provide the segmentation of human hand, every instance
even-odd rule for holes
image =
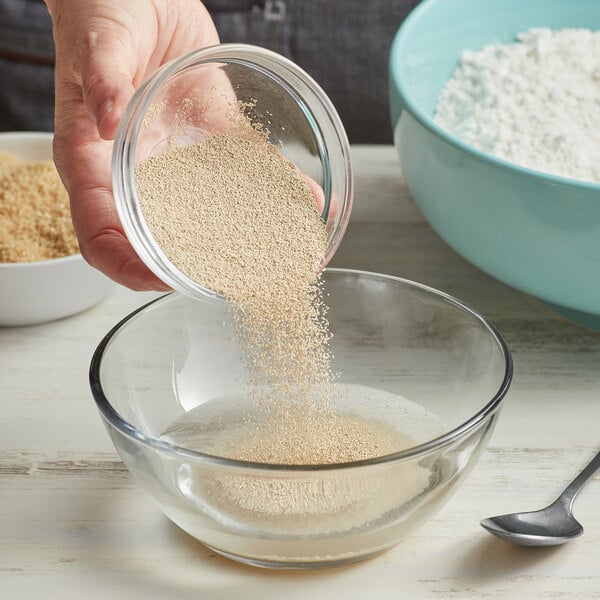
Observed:
[[[56,105],[54,155],[58,170],[71,199],[72,216],[81,252],[88,262],[116,281],[135,290],[168,289],[144,264],[137,255],[124,234],[112,197],[111,162],[113,139],[126,106],[137,87],[154,71],[163,64],[196,49],[218,43],[218,36],[208,13],[199,0],[45,0],[53,20],[56,53]]]

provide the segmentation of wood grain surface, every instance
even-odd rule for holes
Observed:
[[[133,481],[108,440],[88,389],[87,371],[92,352],[100,339],[120,318],[153,296],[118,288],[108,300],[86,312],[64,320],[33,327],[0,329],[0,596],[3,600],[39,598],[84,599],[327,599],[564,599],[600,599],[600,480],[597,476],[579,496],[574,512],[586,529],[583,537],[561,548],[537,549],[516,548],[489,536],[478,524],[481,517],[510,511],[535,509],[549,503],[600,447],[600,334],[580,328],[554,315],[541,303],[488,277],[449,248],[423,219],[404,186],[395,152],[392,147],[355,147],[354,155],[357,189],[351,224],[333,264],[397,275],[425,283],[461,298],[493,321],[511,346],[515,363],[514,381],[489,447],[465,483],[439,513],[409,539],[375,559],[349,567],[312,573],[274,572],[241,566],[219,557],[170,523]]]

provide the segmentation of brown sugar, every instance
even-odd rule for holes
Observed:
[[[52,160],[32,163],[23,162],[8,154],[0,154],[0,263],[30,262],[61,257],[77,253],[79,249],[71,220],[68,195],[62,184]]]

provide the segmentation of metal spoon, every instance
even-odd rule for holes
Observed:
[[[583,487],[600,468],[600,451],[553,503],[547,507],[537,511],[507,514],[483,519],[480,524],[491,533],[500,538],[519,545],[528,546],[547,546],[563,544],[583,534],[583,527],[573,516],[572,509],[575,498]]]

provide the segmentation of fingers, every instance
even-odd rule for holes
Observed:
[[[141,51],[140,46],[151,46],[156,40],[156,25],[149,7],[121,7],[112,0],[88,0],[82,3],[71,0],[47,2],[53,19],[53,28],[56,50],[56,76],[81,88],[80,99],[103,139],[113,139],[120,119],[128,102],[134,91],[135,78],[147,67],[149,51]]]
[[[95,29],[87,32],[83,38],[79,51],[78,67],[80,71],[83,101],[98,130],[101,137],[108,140],[114,139],[119,122],[134,91],[133,80],[135,76],[136,66],[131,54],[134,47],[130,40],[130,33],[114,24],[104,22]]]
[[[78,234],[82,254],[89,263],[103,272],[113,280],[135,290],[168,290],[169,288],[150,271],[134,251],[124,233],[114,211],[111,191],[95,188],[90,190],[82,190],[81,193],[86,196],[86,202],[74,202],[73,207],[73,218]],[[79,192],[74,190],[75,198]]]
[[[219,42],[216,32],[207,12],[198,0],[128,0],[122,3],[111,0],[46,0],[53,20],[56,51],[55,163],[71,199],[71,212],[81,251],[88,262],[116,281],[134,289],[169,289],[140,260],[124,234],[112,196],[111,166],[112,144],[119,123],[135,88],[151,73],[163,63],[197,48]]]
[[[127,42],[135,30],[124,13],[115,10],[114,3],[93,0],[76,6],[68,1],[50,6],[54,23],[54,35],[56,42],[56,89],[54,159],[71,201],[71,212],[82,255],[92,265],[117,282],[137,290],[168,289],[139,259],[123,232],[113,200],[111,187],[111,166],[112,142],[119,120],[132,93],[136,69],[133,65],[131,52],[135,52],[135,45]],[[106,18],[108,8],[112,10],[112,18]],[[142,72],[146,64],[142,57]]]
[[[123,232],[114,204],[111,188],[111,164],[112,142],[100,138],[94,121],[83,104],[81,87],[72,83],[66,78],[57,76],[56,87],[56,130],[54,138],[54,158],[59,172],[70,197],[72,218],[82,255],[92,265],[117,282],[137,290],[168,289],[139,259]]]
[[[135,252],[125,235],[115,208],[111,187],[110,159],[113,143],[92,136],[96,126],[79,103],[80,116],[74,118],[71,124],[55,134],[54,143],[54,157],[71,200],[71,215],[82,255],[92,265],[117,282],[136,290],[164,290],[169,289],[144,264]],[[79,110],[68,93],[63,93],[59,111],[72,115]]]
[[[101,138],[109,140],[114,139],[118,125],[126,106],[134,92],[133,80],[134,76],[134,68],[130,63],[129,55],[130,51],[120,38],[116,37],[105,31],[90,31],[87,35],[83,55],[80,62],[83,98],[85,105],[96,124]]]

